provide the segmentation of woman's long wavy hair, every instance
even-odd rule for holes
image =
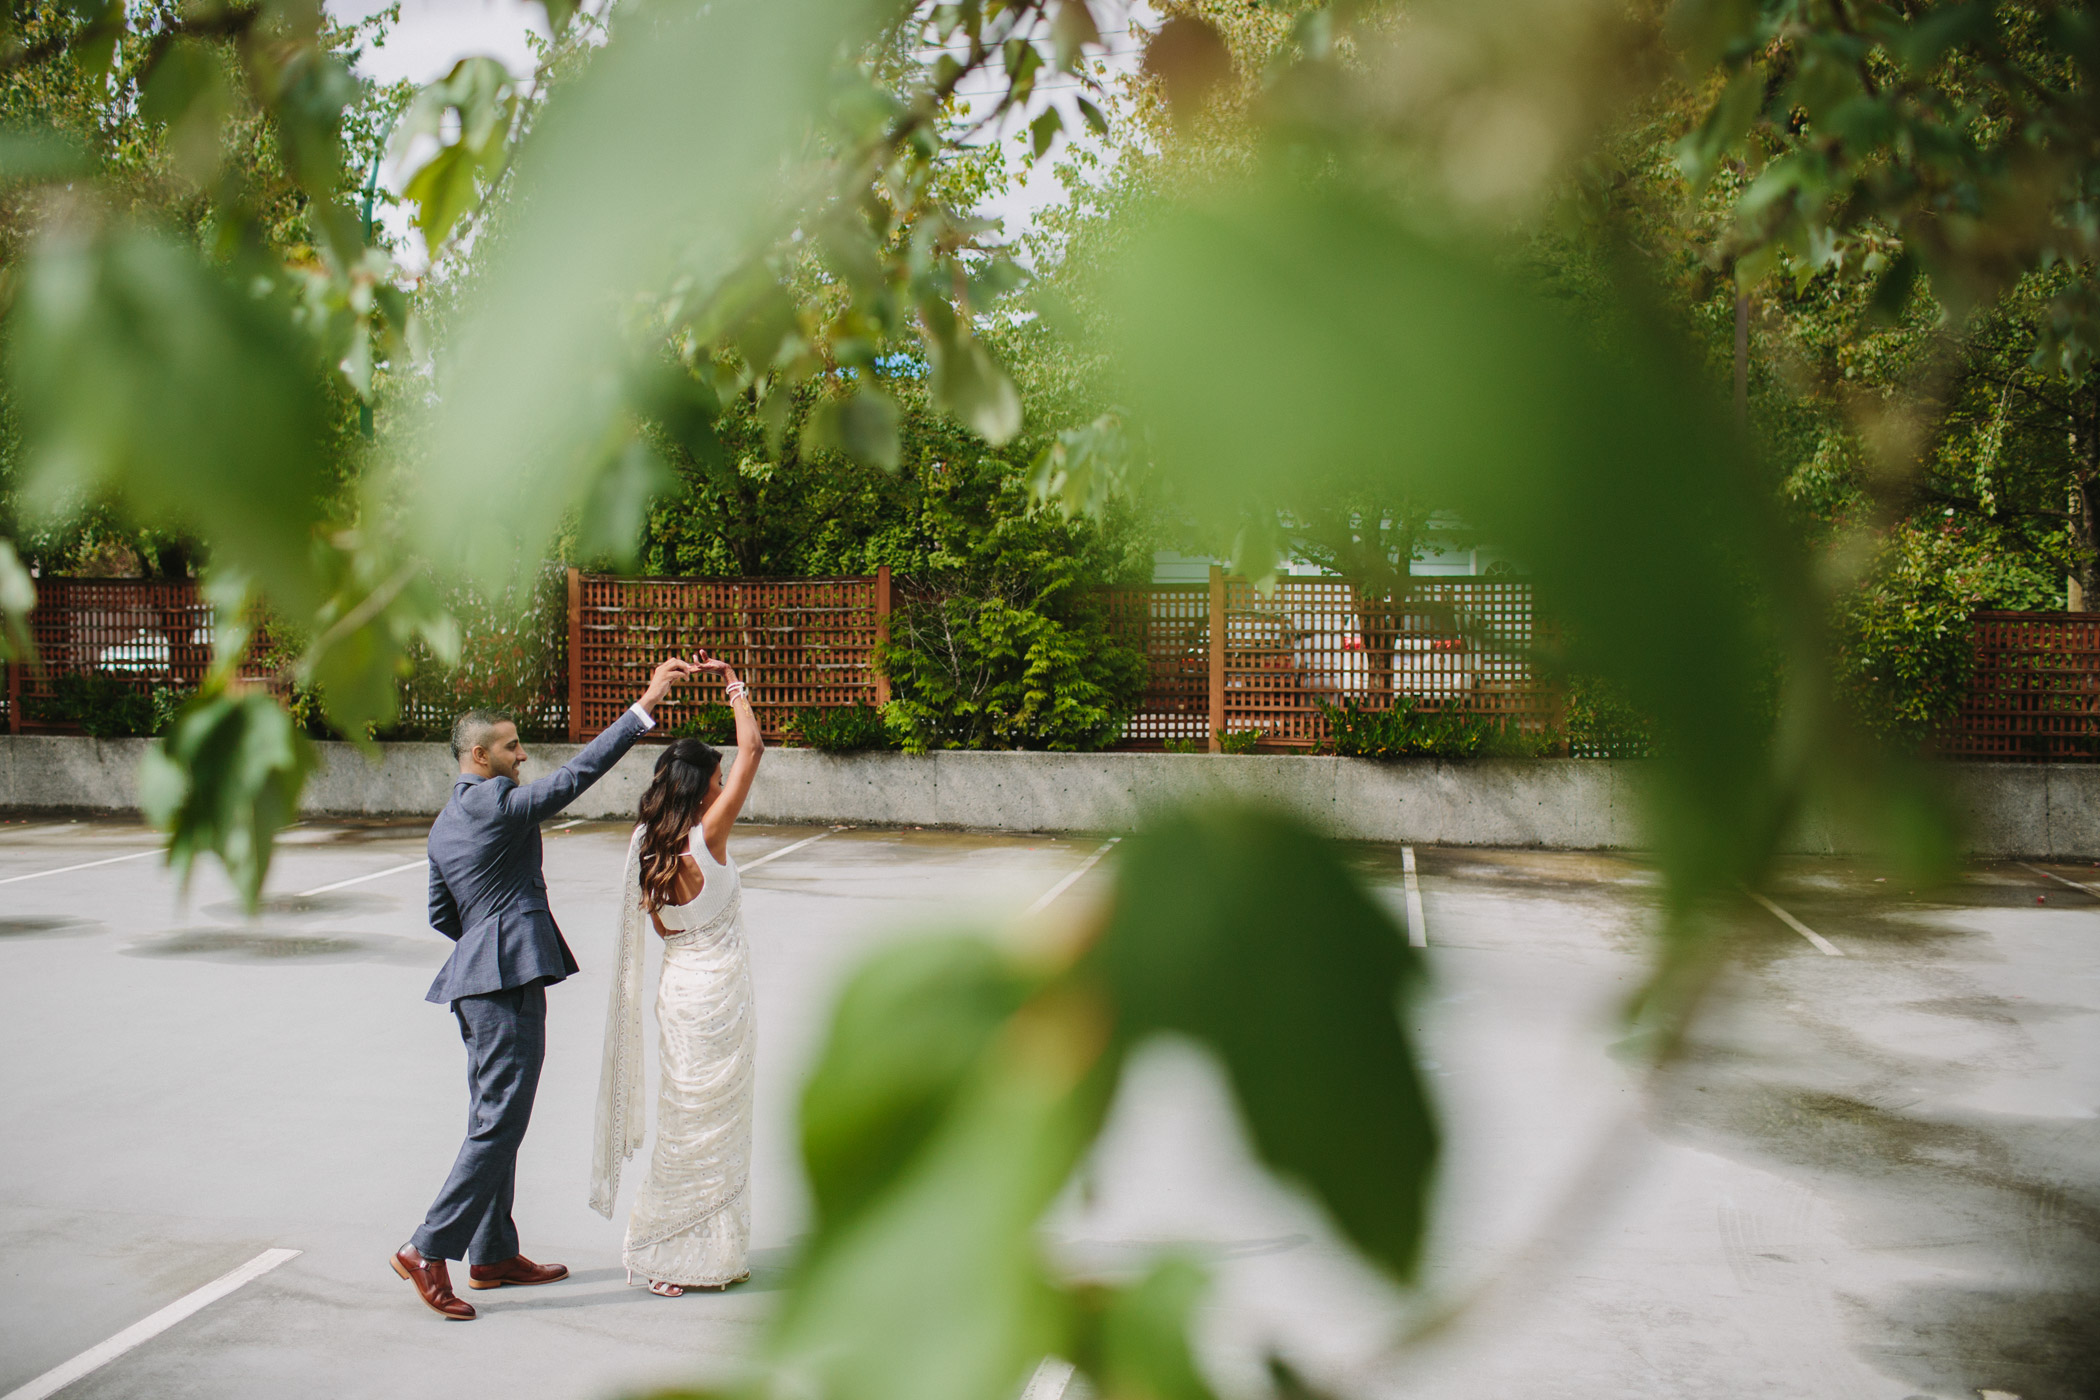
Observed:
[[[719,751],[694,738],[680,738],[669,744],[657,762],[652,781],[640,800],[638,820],[644,830],[640,856],[642,893],[645,907],[653,912],[672,901],[679,859],[686,852],[689,833],[700,819],[712,778],[722,761]]]

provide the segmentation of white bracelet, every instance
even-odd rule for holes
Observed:
[[[739,680],[730,683],[725,689],[725,698],[732,702],[748,694],[749,686]]]

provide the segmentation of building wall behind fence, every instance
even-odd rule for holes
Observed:
[[[140,691],[194,688],[203,682],[211,667],[215,610],[201,597],[196,580],[98,579],[46,577],[36,581],[37,600],[28,622],[40,664],[6,664],[5,719],[8,732],[40,732],[63,727],[39,716],[63,675],[102,673]],[[243,669],[251,679],[267,679],[266,668],[255,664]],[[267,639],[259,630],[253,654],[267,652]]]
[[[1403,596],[1379,596],[1346,579],[1286,577],[1265,594],[1249,581],[1215,572],[1209,584],[1161,584],[1107,589],[1111,627],[1145,655],[1150,670],[1147,692],[1121,747],[1159,747],[1166,740],[1204,740],[1212,734],[1258,733],[1264,748],[1315,748],[1329,736],[1323,704],[1381,711],[1396,706],[1442,708],[1512,720],[1527,732],[1540,733],[1557,723],[1556,694],[1535,671],[1532,651],[1539,637],[1531,585],[1524,580],[1463,577],[1416,580]]]

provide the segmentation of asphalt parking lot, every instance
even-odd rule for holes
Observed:
[[[2085,1397],[2100,1390],[2100,868],[1989,864],[1943,890],[1907,891],[1848,861],[1796,861],[1768,893],[1794,924],[1745,903],[1733,958],[1677,1065],[1658,1076],[1614,1049],[1617,1010],[1641,979],[1657,886],[1640,861],[1615,856],[1421,848],[1415,854],[1433,982],[1418,1017],[1450,1138],[1426,1288],[1401,1296],[1352,1261],[1302,1201],[1247,1169],[1230,1109],[1200,1056],[1166,1044],[1139,1062],[1088,1177],[1049,1225],[1053,1247],[1073,1268],[1117,1275],[1181,1239],[1214,1269],[1204,1354],[1221,1384],[1249,1381],[1271,1348],[1346,1394],[1406,1396]],[[618,1230],[584,1205],[605,991],[602,969],[626,833],[615,822],[549,824],[547,879],[584,973],[550,992],[549,1060],[522,1159],[516,1212],[528,1254],[575,1270],[564,1285],[474,1295],[482,1320],[458,1327],[431,1318],[385,1265],[446,1173],[463,1123],[462,1053],[450,1017],[420,997],[449,946],[423,924],[422,824],[309,822],[287,834],[260,918],[245,917],[214,870],[181,899],[135,823],[0,821],[0,1399],[270,1250],[299,1251],[68,1385],[64,1396],[389,1397],[411,1389],[590,1399],[717,1374],[750,1344],[806,1217],[792,1149],[792,1100],[839,979],[880,942],[977,915],[1005,920],[1043,899],[1101,847],[1099,839],[823,828],[740,828],[732,844],[747,879],[761,1041],[753,1281],[669,1302],[623,1285]],[[1401,848],[1364,848],[1363,868],[1405,910]],[[1103,863],[1056,895],[1085,901],[1106,884]]]

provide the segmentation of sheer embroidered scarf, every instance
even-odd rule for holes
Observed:
[[[637,826],[631,839],[621,883],[621,896],[596,1116],[590,1206],[610,1220],[617,1195],[621,1165],[642,1146],[645,1130],[642,1096],[643,1055],[642,1051],[644,958],[643,929],[647,919],[642,908],[640,871],[643,828]]]

